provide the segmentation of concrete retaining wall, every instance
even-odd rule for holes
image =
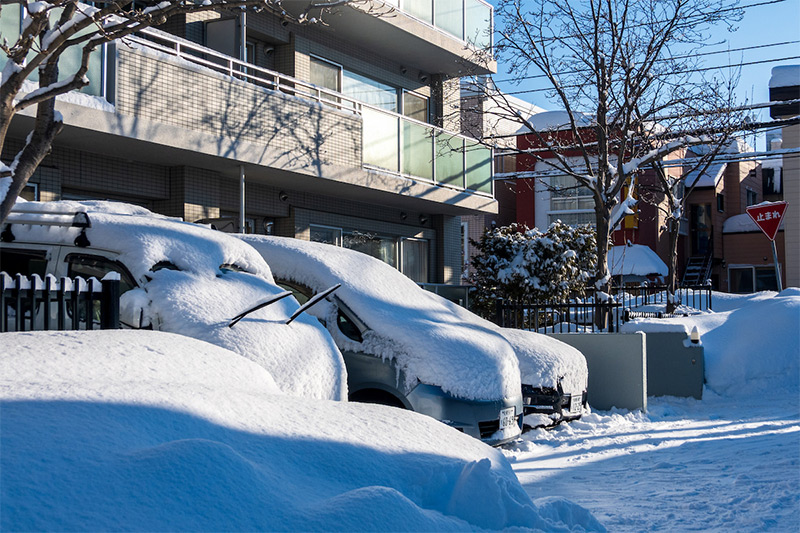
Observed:
[[[591,407],[600,410],[608,410],[614,407],[625,409],[647,411],[647,362],[645,333],[600,333],[592,334],[574,333],[552,334],[548,335],[574,347],[582,352],[586,358],[588,369],[588,402]]]

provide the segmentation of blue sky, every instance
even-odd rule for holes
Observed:
[[[721,27],[714,30],[710,42],[717,43],[708,47],[706,51],[721,51],[767,44],[800,40],[800,0],[784,0],[777,3],[746,8],[743,19],[736,25],[736,31],[730,32]],[[742,66],[738,89],[738,100],[759,103],[769,101],[768,84],[772,68],[779,65],[800,64],[800,59],[795,59],[752,65]],[[760,61],[787,57],[800,56],[800,44],[794,44],[711,55],[704,58],[707,67]],[[542,92],[534,92],[515,95],[518,97],[547,109],[554,109],[558,106],[549,103]],[[497,83],[503,91],[514,92],[542,87],[542,82],[530,81],[518,86],[501,82]],[[509,78],[507,67],[500,61],[495,81]],[[754,111],[756,120],[769,120],[768,108],[760,111]],[[769,0],[742,0],[738,5],[743,6],[762,3]],[[765,147],[763,137],[758,140],[756,148],[762,151]],[[497,2],[489,0],[493,5]]]

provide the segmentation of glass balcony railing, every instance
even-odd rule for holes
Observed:
[[[493,21],[493,8],[487,3],[482,0],[384,0],[389,4],[397,7],[402,11],[445,32],[471,44],[480,49],[490,49],[492,45]]]
[[[378,168],[405,176],[432,182],[438,185],[492,195],[492,151],[472,140],[399,115],[370,108],[362,107],[363,127],[363,162],[365,166]]]

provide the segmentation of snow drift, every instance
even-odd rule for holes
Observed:
[[[647,331],[681,330],[690,332],[695,325],[700,333],[705,352],[705,378],[708,387],[717,393],[728,396],[746,394],[754,394],[778,398],[788,395],[796,399],[800,381],[800,348],[798,344],[798,325],[800,321],[800,289],[789,288],[771,297],[760,295],[748,295],[743,299],[749,303],[738,307],[727,301],[731,297],[720,299],[731,310],[670,319],[638,319],[623,325],[621,331]]]
[[[0,530],[398,530],[459,531],[479,529],[534,528],[549,531],[580,529],[597,522],[584,509],[564,501],[546,501],[535,507],[519,484],[507,461],[499,452],[428,417],[384,406],[301,399],[280,395],[265,369],[231,352],[200,341],[167,333],[138,331],[3,333],[0,382],[1,415],[0,496]]]

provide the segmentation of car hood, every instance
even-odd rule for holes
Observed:
[[[522,383],[536,387],[549,387],[556,388],[560,380],[564,392],[569,393],[583,392],[587,387],[588,373],[586,359],[580,351],[565,343],[545,335],[530,331],[506,328],[498,328],[501,333],[513,347],[517,355],[521,372]]]

